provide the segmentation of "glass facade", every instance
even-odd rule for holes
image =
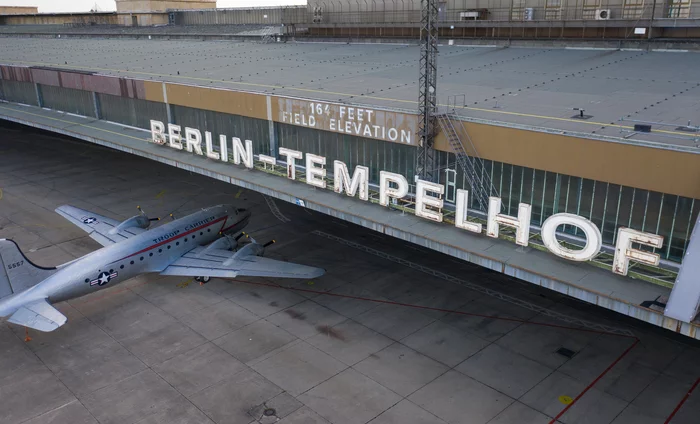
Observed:
[[[695,199],[624,186],[503,163],[484,160],[484,169],[490,172],[493,188],[491,194],[502,198],[502,212],[515,216],[520,202],[532,205],[532,224],[541,225],[546,218],[556,213],[564,212],[583,216],[594,222],[600,230],[605,244],[614,245],[617,237],[617,229],[622,226],[664,236],[664,246],[658,253],[665,259],[680,262],[684,254],[692,229],[700,211],[700,202]],[[440,183],[446,183],[447,169],[456,169],[456,187],[471,190],[461,170],[455,168],[455,158],[453,154],[439,151]],[[579,236],[584,235],[577,228],[566,226],[562,231]],[[482,209],[472,198],[470,208]]]
[[[664,259],[681,262],[694,224],[700,211],[700,200],[656,192],[492,161],[485,160],[478,167],[481,181],[491,179],[488,194],[502,198],[502,212],[516,216],[519,202],[528,203],[532,208],[532,224],[541,225],[547,217],[560,212],[572,213],[592,220],[600,229],[605,244],[615,245],[618,227],[623,226],[664,236],[664,247],[657,252]],[[402,174],[412,185],[415,173],[416,147],[279,123],[275,123],[273,136],[278,146],[325,156],[330,170],[334,160],[342,160],[351,170],[357,165],[369,166],[371,183],[379,184],[379,171],[383,170]],[[270,126],[268,121],[180,106],[170,105],[173,123],[212,132],[216,147],[219,134],[253,140],[255,154],[270,154]],[[148,102],[115,98],[105,95],[99,95],[107,119],[148,129],[148,118],[166,120],[166,110]],[[436,157],[440,184],[446,184],[445,201],[453,203],[456,189],[462,188],[474,193],[452,153],[438,151]],[[2,80],[0,84],[0,97],[9,101],[36,104],[36,92],[33,84]],[[485,211],[486,206],[474,201],[474,196],[470,194],[470,208]],[[573,235],[582,236],[577,228],[565,226],[562,230]],[[117,112],[121,109],[137,109],[137,116]]]
[[[278,146],[326,157],[328,168],[332,170],[333,160],[340,160],[347,164],[350,170],[359,165],[367,166],[370,170],[370,182],[378,184],[379,180],[379,172],[383,170],[404,175],[409,182],[414,182],[416,148],[411,146],[365,138],[338,133],[323,131],[280,123],[275,123]]]
[[[595,223],[600,230],[605,244],[614,246],[617,235],[617,229],[622,226],[664,236],[664,247],[658,251],[662,258],[677,262],[681,261],[694,224],[700,210],[700,200],[650,191],[493,161],[484,160],[481,169],[491,180],[492,186],[488,194],[502,198],[502,212],[516,217],[519,203],[531,204],[532,210],[531,224],[541,225],[547,217],[560,212],[566,212],[586,217]],[[414,180],[416,153],[415,147],[283,124],[275,124],[279,146],[324,156],[330,170],[335,159],[346,163],[351,171],[357,164],[370,167],[370,183],[379,184],[379,171],[383,170],[403,174],[411,184]],[[473,192],[463,171],[457,166],[455,155],[447,152],[437,152],[436,158],[440,183],[448,186],[445,197],[446,202],[454,202],[455,189],[465,189]],[[572,235],[583,236],[582,232],[575,227],[566,226],[559,229]],[[470,196],[470,208],[487,212],[483,207]],[[454,189],[448,187],[453,183]]]

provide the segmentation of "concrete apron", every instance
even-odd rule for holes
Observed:
[[[37,128],[65,135],[143,157],[253,190],[278,199],[297,204],[302,200],[305,207],[473,263],[661,327],[700,340],[699,322],[687,323],[664,316],[662,312],[639,306],[641,302],[669,296],[670,289],[645,282],[619,276],[591,265],[569,262],[547,253],[527,248],[523,249],[508,241],[469,233],[451,226],[436,224],[412,215],[406,215],[326,190],[316,189],[300,181],[294,181],[255,170],[215,161],[148,142],[150,134],[112,123],[23,105],[1,103],[0,118]]]

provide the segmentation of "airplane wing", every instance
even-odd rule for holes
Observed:
[[[25,305],[19,308],[8,320],[9,322],[45,332],[49,332],[54,330],[61,326],[66,322],[67,318],[47,302],[45,298]]]
[[[109,231],[120,224],[119,221],[85,210],[67,205],[58,207],[55,211],[75,225],[88,233],[88,235],[102,245],[107,246],[129,238],[146,231],[139,227],[129,227],[115,234],[110,234]]]
[[[160,275],[194,276],[204,276],[226,278],[234,278],[240,276],[272,277],[287,278],[316,278],[326,273],[323,269],[271,259],[253,255],[233,258],[233,252],[221,249],[208,249],[204,247],[198,247],[187,253],[163,270]]]

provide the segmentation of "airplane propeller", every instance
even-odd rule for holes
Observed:
[[[159,221],[160,219],[159,217],[153,218],[148,218],[148,217],[144,210],[139,206],[137,206],[137,208],[141,214],[143,216],[149,219],[149,221]]]

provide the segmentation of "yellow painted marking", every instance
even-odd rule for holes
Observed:
[[[164,196],[164,195],[166,192],[166,190],[162,190],[162,191],[158,193],[155,197],[155,199],[159,199]]]
[[[559,396],[558,399],[562,404],[568,405],[572,403],[573,401],[573,399],[571,397],[562,395],[563,396]]]
[[[633,129],[634,127],[630,126],[590,121],[582,121],[577,119],[556,117],[498,110],[463,106],[457,106],[457,108],[485,112],[523,117],[527,117],[550,120],[579,123],[583,124],[616,128]],[[215,81],[220,83],[265,88],[270,88],[308,92],[337,95],[342,96],[357,96],[359,94],[334,92],[325,90],[307,88],[285,87],[276,85],[220,80]],[[207,78],[187,76],[180,76],[138,71],[129,71],[117,69],[81,66],[81,69],[90,70],[106,71],[110,72],[138,74],[166,78],[175,78],[184,80],[203,81],[209,82],[215,79]],[[371,96],[363,96],[361,98],[411,104],[416,105],[417,101]],[[31,64],[45,66],[59,67],[67,69],[74,69],[61,64],[41,62],[23,61],[12,61],[18,63]],[[676,135],[688,136],[688,133],[674,131],[660,130],[652,130],[652,133],[660,133]],[[438,106],[449,107],[454,107],[454,105],[439,104]]]
[[[187,280],[176,285],[176,287],[181,288],[185,288],[189,285],[192,280],[190,279],[191,280]]]
[[[0,189],[0,201],[3,197],[3,191],[4,190]]]
[[[308,280],[307,285],[313,285],[316,283],[313,281],[309,281]]]
[[[243,192],[243,189],[240,189],[236,194],[236,195],[234,196],[237,200]]]

